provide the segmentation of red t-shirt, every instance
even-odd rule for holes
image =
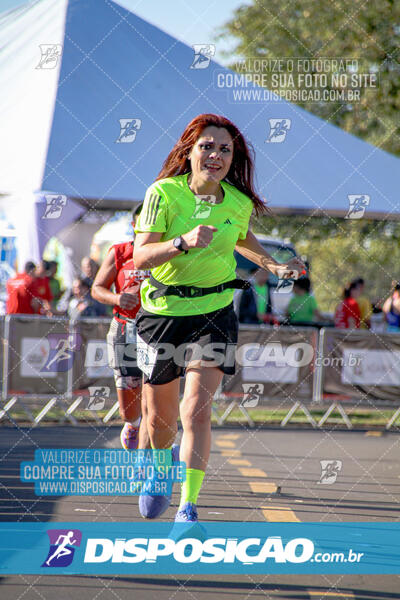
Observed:
[[[115,288],[117,293],[124,291],[134,292],[137,294],[138,302],[134,308],[130,310],[124,309],[118,306],[114,306],[113,311],[114,315],[119,314],[119,316],[134,319],[140,307],[140,288],[142,281],[150,276],[150,270],[140,270],[136,269],[133,260],[133,242],[127,242],[113,245],[111,249],[114,249],[115,255],[115,266],[117,271],[117,275],[115,281]]]
[[[360,329],[360,320],[361,316],[359,306],[356,300],[352,298],[346,298],[339,304],[336,310],[334,320],[335,327],[343,329],[347,329],[350,328],[349,323],[349,318],[355,319],[355,327]]]
[[[46,300],[50,303],[53,298],[48,277],[36,277],[33,282],[33,292],[35,297],[41,300]],[[44,309],[41,307],[36,311],[40,314],[45,314]]]
[[[35,277],[34,282],[35,296],[40,299],[45,300],[51,302],[53,298],[51,291],[48,277]]]
[[[6,310],[7,314],[35,314],[31,304],[35,294],[34,278],[26,273],[19,273],[14,277],[9,279],[6,284],[7,296]]]

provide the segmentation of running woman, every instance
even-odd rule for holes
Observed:
[[[109,364],[113,369],[119,405],[119,412],[124,425],[120,435],[121,445],[127,450],[135,450],[139,446],[145,449],[148,445],[144,415],[139,437],[139,428],[141,421],[142,374],[136,363],[134,356],[136,352],[136,332],[135,319],[140,306],[140,286],[143,280],[149,276],[149,272],[137,269],[132,257],[134,241],[113,245],[110,249],[95,278],[91,290],[92,297],[101,303],[113,306],[113,317],[107,337]],[[142,208],[141,204],[132,213],[132,224],[133,228]],[[113,284],[116,292],[109,290]]]
[[[208,462],[211,442],[211,412],[212,400],[224,374],[235,374],[234,353],[238,332],[238,323],[233,307],[233,289],[243,287],[246,282],[235,280],[234,248],[260,266],[276,274],[278,268],[287,270],[285,276],[289,277],[304,269],[303,263],[295,258],[285,265],[279,264],[263,249],[249,229],[249,221],[253,209],[260,215],[266,207],[253,189],[253,164],[248,147],[241,133],[234,124],[222,116],[203,113],[190,122],[167,158],[157,179],[147,191],[142,212],[135,228],[134,262],[139,269],[151,269],[151,276],[141,287],[142,306],[137,316],[138,338],[138,364],[143,370],[146,384],[147,424],[152,449],[164,450],[164,464],[172,465],[171,446],[176,435],[179,406],[179,376],[186,375],[180,414],[183,430],[179,460],[186,462],[186,479],[181,488],[181,499],[175,522],[194,522],[198,520],[196,504]],[[170,504],[170,496],[140,495],[139,508],[143,517],[153,518],[162,514]],[[182,360],[183,352],[189,344],[192,350],[191,359]]]

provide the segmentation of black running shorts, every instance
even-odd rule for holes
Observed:
[[[235,371],[235,352],[238,335],[238,321],[232,304],[226,307],[210,313],[190,316],[166,316],[150,313],[141,308],[136,316],[137,336],[137,364],[144,374],[144,382],[154,384],[164,384],[184,375],[185,369],[189,363],[202,367],[216,367],[226,374],[233,375]]]

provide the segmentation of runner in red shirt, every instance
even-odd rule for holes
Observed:
[[[19,273],[14,277],[9,279],[6,284],[7,296],[6,310],[7,314],[34,314],[35,310],[33,305],[36,293],[35,288],[35,271],[36,267],[34,263],[29,260],[25,265],[25,269],[23,273]]]
[[[357,298],[361,293],[361,288],[356,282],[352,282],[349,286],[345,288],[343,294],[344,298],[336,309],[334,320],[335,327],[343,329],[356,329],[360,328],[361,315],[359,306],[357,302]]]
[[[135,318],[140,306],[140,286],[143,280],[150,275],[149,271],[137,270],[133,262],[133,241],[114,245],[110,249],[94,280],[91,292],[92,297],[99,302],[113,306],[113,318],[107,338],[109,364],[113,368],[119,404],[120,416],[125,423],[120,436],[122,446],[128,450],[134,450],[139,446],[143,448],[149,447],[145,418],[143,418],[139,436],[139,427],[141,419],[142,374],[136,363],[136,331]],[[133,213],[133,228],[141,209],[141,204]],[[115,288],[115,292],[110,291],[113,284]]]

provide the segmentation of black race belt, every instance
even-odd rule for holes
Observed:
[[[247,289],[250,287],[250,283],[245,280],[237,279],[231,280],[215,286],[204,288],[192,286],[174,285],[165,285],[158,281],[151,275],[149,279],[150,284],[157,289],[152,291],[149,295],[150,299],[156,299],[165,296],[175,295],[180,297],[191,298],[196,298],[215,293],[220,293],[227,289]]]

